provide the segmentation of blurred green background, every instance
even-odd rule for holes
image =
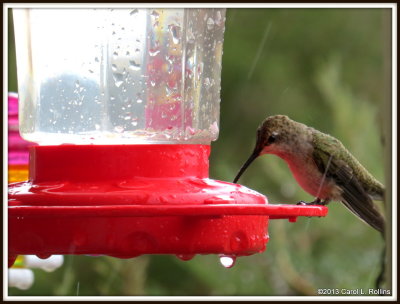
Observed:
[[[376,178],[384,183],[384,173],[382,139],[383,101],[388,95],[390,76],[390,11],[386,9],[228,9],[227,13],[222,72],[220,137],[212,146],[210,165],[210,178],[231,181],[253,149],[256,128],[265,117],[276,114],[283,114],[339,138]],[[384,244],[379,234],[352,215],[340,203],[332,202],[329,206],[329,215],[325,218],[299,218],[295,224],[284,220],[271,220],[269,227],[270,240],[264,253],[239,258],[232,269],[221,267],[217,256],[197,256],[191,261],[183,262],[173,256],[143,256],[135,259],[123,260],[106,257],[66,256],[64,266],[52,273],[35,270],[35,283],[27,292],[10,287],[8,295],[28,295],[97,296],[116,295],[181,296],[222,295],[262,296],[275,295],[315,295],[317,288],[374,288],[375,279],[380,269],[380,256]],[[285,163],[275,156],[265,156],[256,160],[241,178],[241,183],[266,195],[271,203],[294,203],[300,200],[309,201],[313,199],[297,185]],[[13,35],[9,37],[9,91],[17,91]]]

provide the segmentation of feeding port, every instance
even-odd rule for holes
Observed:
[[[270,205],[265,196],[240,185],[208,179],[210,143],[217,138],[219,129],[220,78],[225,9],[108,9],[86,10],[14,9],[20,106],[20,133],[26,139],[40,144],[29,149],[29,181],[9,185],[9,261],[11,266],[18,254],[32,254],[43,258],[56,254],[107,255],[122,258],[130,258],[143,254],[173,254],[186,261],[196,254],[216,254],[233,257],[253,254],[264,250],[268,239],[269,219],[285,218],[294,222],[298,216],[325,216],[328,208],[320,206]],[[64,35],[72,31],[75,35]]]

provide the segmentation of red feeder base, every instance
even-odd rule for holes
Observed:
[[[204,145],[140,145],[94,146],[63,145],[59,146],[33,146],[30,151],[30,181],[9,185],[9,249],[10,263],[18,254],[33,254],[43,257],[58,254],[108,255],[123,258],[129,258],[144,254],[174,254],[183,259],[188,259],[197,254],[219,254],[235,256],[248,255],[263,251],[268,240],[267,226],[269,218],[286,218],[294,222],[298,216],[325,216],[328,208],[321,206],[269,205],[266,197],[241,185],[208,179],[208,158],[211,147]]]

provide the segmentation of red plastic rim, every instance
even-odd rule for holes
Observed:
[[[211,253],[237,256],[253,254],[264,250],[269,237],[267,228],[269,219],[285,218],[294,222],[298,216],[325,216],[328,208],[321,206],[270,205],[265,196],[243,186],[214,180],[208,178],[208,158],[211,147],[203,145],[151,145],[87,146],[64,145],[60,146],[35,146],[30,149],[30,181],[9,185],[9,252],[12,258],[18,254],[35,254],[39,256],[47,256],[53,254],[83,254],[128,257],[151,253],[184,255],[205,254]]]
[[[327,215],[327,208],[323,206],[304,206],[277,204],[271,205],[241,204],[232,204],[228,205],[221,204],[217,205],[157,205],[153,206],[141,205],[127,205],[123,206],[119,205],[113,206],[63,206],[59,207],[39,206],[10,206],[9,213],[13,216],[25,216],[38,217],[47,216],[70,217],[78,216],[83,217],[91,217],[95,211],[96,216],[123,217],[127,216],[136,217],[178,216],[217,216],[240,215],[258,215],[267,216],[272,219],[289,219],[294,220],[299,216],[317,216],[319,217]]]

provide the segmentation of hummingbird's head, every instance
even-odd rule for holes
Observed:
[[[297,131],[296,124],[299,124],[288,117],[289,116],[282,115],[268,116],[257,129],[257,139],[255,147],[253,153],[259,156],[265,154],[278,154],[284,153],[293,146],[293,141],[296,137],[296,129]]]
[[[302,126],[306,126],[291,120],[288,116],[282,115],[268,116],[257,129],[257,139],[256,144],[252,153],[240,170],[234,180],[236,182],[249,165],[259,156],[265,154],[275,154],[281,157],[289,153],[296,145],[296,143],[302,140]]]

